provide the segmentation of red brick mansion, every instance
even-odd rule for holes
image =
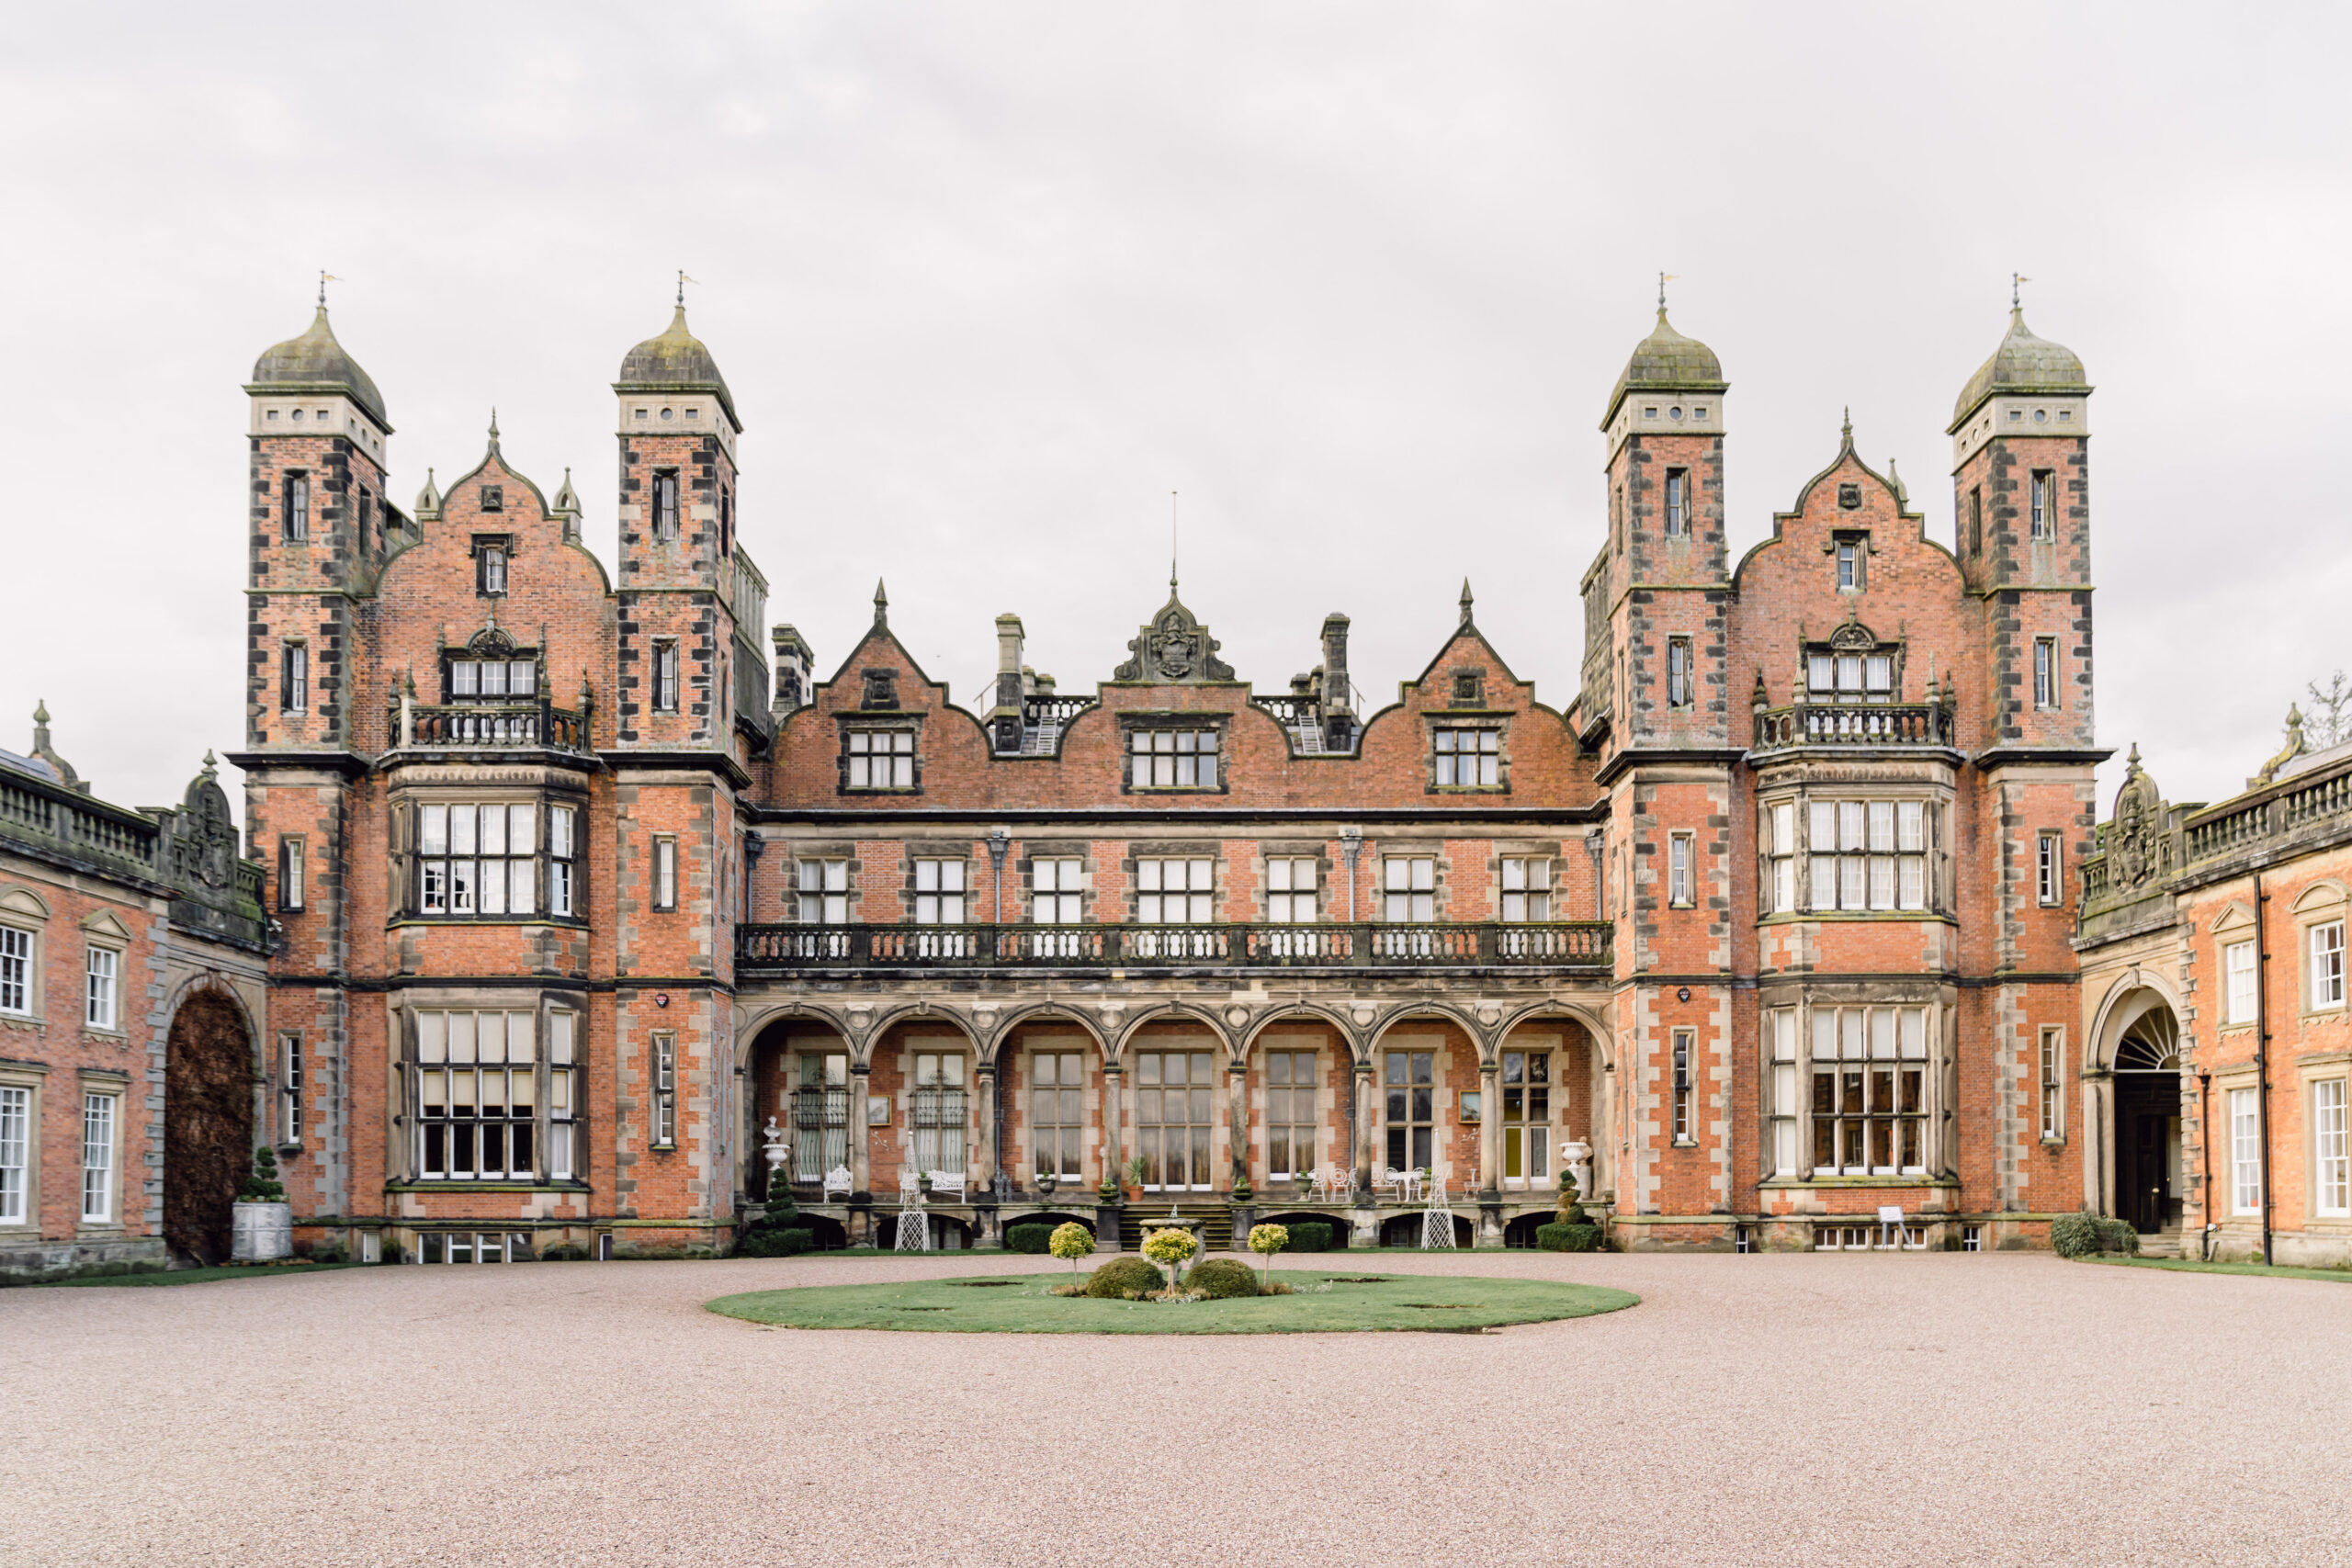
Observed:
[[[1951,425],[1958,550],[1930,539],[1901,481],[1840,442],[1744,558],[1731,558],[1723,495],[1735,404],[1715,354],[1657,317],[1602,406],[1609,536],[1585,573],[1581,690],[1546,702],[1480,628],[1465,585],[1454,629],[1392,694],[1351,680],[1345,615],[1297,629],[1320,661],[1284,690],[1257,691],[1173,586],[1102,680],[1064,692],[1024,666],[1023,622],[998,616],[999,677],[984,712],[957,705],[894,634],[878,592],[869,631],[823,665],[792,626],[766,625],[766,582],[740,539],[737,402],[684,313],[620,362],[616,572],[590,553],[570,477],[550,496],[489,445],[469,472],[392,503],[387,404],[319,312],[309,332],[266,353],[251,380],[245,828],[273,922],[254,1115],[281,1152],[302,1235],[435,1262],[526,1258],[560,1244],[608,1256],[718,1253],[783,1181],[824,1241],[888,1246],[919,1201],[934,1247],[996,1247],[1013,1220],[1075,1217],[1114,1246],[1172,1207],[1221,1240],[1256,1219],[1328,1216],[1363,1246],[1419,1243],[1440,1193],[1460,1246],[1527,1245],[1571,1168],[1617,1247],[1808,1249],[2041,1246],[2051,1219],[2090,1203],[2170,1235],[2203,1226],[2209,1150],[2184,939],[2199,827],[2132,778],[2127,832],[2095,825],[2087,379],[2076,357],[2012,318],[1993,355],[1964,382]],[[2084,965],[2117,939],[2163,952],[2122,965],[2090,996]],[[2161,1031],[2173,1025],[2126,1096],[2120,1051]],[[2341,1066],[2318,1104],[2344,1140]]]

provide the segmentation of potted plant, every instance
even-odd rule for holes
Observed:
[[[1059,1179],[1057,1173],[1049,1171],[1038,1171],[1035,1178],[1040,1195],[1049,1200],[1057,1190]]]
[[[267,1262],[291,1256],[292,1250],[290,1205],[286,1200],[274,1151],[266,1145],[256,1146],[252,1169],[232,1207],[232,1260],[239,1262]]]
[[[1139,1156],[1128,1159],[1122,1168],[1129,1197],[1139,1200],[1142,1195],[1144,1179],[1147,1168],[1145,1160]]]

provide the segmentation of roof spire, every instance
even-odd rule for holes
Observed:
[[[2030,277],[2013,271],[2012,277],[2012,311],[2021,310],[2021,286],[2023,282],[2031,281]]]
[[[1852,448],[1852,428],[1850,417],[1850,409],[1849,405],[1844,409],[1841,434],[1842,451],[1850,452]]]
[[[1660,270],[1658,276],[1658,299],[1657,307],[1661,320],[1665,317],[1667,310],[1667,293],[1666,285],[1671,281],[1679,280],[1678,275],[1670,275]]]
[[[1469,581],[1465,575],[1458,602],[1460,626],[1467,627],[1472,624],[1474,599]]]
[[[878,579],[874,599],[874,626],[877,629],[886,629],[888,625],[888,603],[886,587],[882,580]]]
[[[494,405],[491,412],[488,434],[489,451],[492,454],[498,454],[500,434]]]
[[[1171,503],[1170,525],[1171,552],[1170,585],[1172,598],[1176,593],[1178,583],[1179,537],[1178,520],[1178,491],[1170,490]]]

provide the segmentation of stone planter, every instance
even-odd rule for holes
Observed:
[[[239,1201],[232,1205],[232,1260],[238,1262],[266,1262],[292,1256],[290,1203]]]

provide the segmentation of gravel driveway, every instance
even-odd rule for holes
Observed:
[[[1613,1315],[1487,1333],[1139,1339],[776,1331],[705,1314],[701,1301],[743,1289],[1060,1266],[992,1257],[383,1269],[175,1288],[0,1291],[1,1563],[2352,1563],[2352,1287],[2096,1267],[2028,1256],[1353,1257],[1349,1268],[1564,1277],[1637,1291],[1645,1303]]]

